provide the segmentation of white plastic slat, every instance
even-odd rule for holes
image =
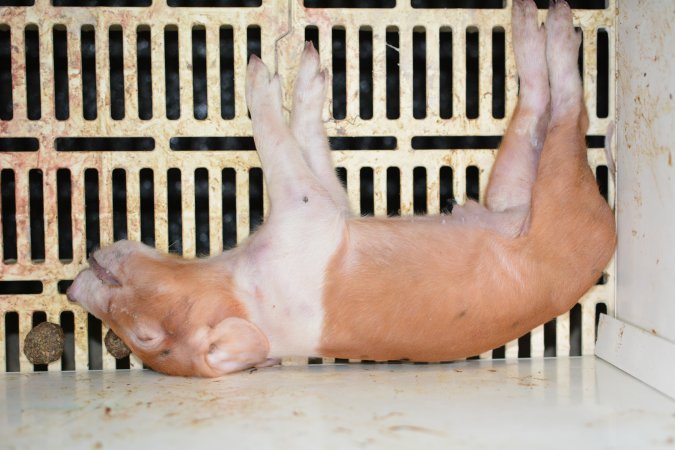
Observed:
[[[400,118],[409,121],[413,120],[413,34],[414,30],[413,27],[405,27],[401,26],[399,29],[399,70],[400,96],[399,100],[400,110]]]
[[[138,170],[132,170],[126,170],[126,204],[127,208],[126,212],[127,226],[127,235],[130,240],[140,241],[141,237],[140,226],[140,175]]]
[[[122,28],[123,38],[123,59],[124,65],[123,69],[124,83],[124,113],[125,117],[138,117],[138,78],[137,50],[138,46],[137,39],[137,28],[132,26],[128,26]]]
[[[583,55],[583,74],[582,72],[584,91],[584,98],[590,115],[596,115],[597,105],[597,30],[593,29],[584,30],[583,37],[583,45],[582,49]]]
[[[193,170],[187,171],[181,172],[181,187],[182,219],[182,240],[183,256],[189,258],[194,258],[196,254],[196,235],[195,230],[196,226],[195,215],[195,174]]]
[[[439,214],[440,210],[440,200],[439,202],[440,194],[440,172],[438,167],[426,167],[427,192],[427,214]]]
[[[373,112],[373,119],[380,120],[386,117],[386,32],[385,27],[373,24],[372,33],[372,55],[373,61],[372,70]]]
[[[479,30],[479,66],[478,70],[479,76],[479,84],[478,88],[479,100],[479,116],[482,122],[488,124],[492,121],[493,79],[492,50],[492,28],[488,26],[481,26]]]
[[[519,349],[518,340],[514,340],[507,343],[506,342],[505,349],[505,358],[508,359],[514,359],[518,358],[518,351]]]
[[[466,113],[466,30],[458,27],[453,29],[452,40],[452,59],[453,69],[452,84],[453,106],[452,105],[453,116],[460,117],[465,117]]]
[[[374,214],[377,216],[387,216],[387,167],[375,167],[373,175],[374,207]]]
[[[74,327],[75,349],[75,370],[86,370],[88,367],[88,338],[87,334],[88,324],[88,317],[87,313],[81,310],[74,310]]]
[[[29,175],[27,170],[18,170],[14,172],[15,188],[16,229],[17,243],[17,249],[18,261],[22,262],[30,260],[31,249],[30,232],[29,187]]]
[[[361,167],[351,167],[347,169],[347,177],[348,195],[350,203],[354,211],[360,211],[360,179]]]
[[[73,232],[72,237],[73,259],[79,263],[85,261],[86,257],[86,242],[87,238],[86,234],[85,205],[85,170],[75,170],[70,172],[71,178],[71,209],[74,213],[71,215],[72,221],[72,228]],[[46,223],[47,228],[51,223],[49,218]],[[49,206],[50,202],[46,200],[45,207]],[[55,207],[54,215],[58,215],[58,211]],[[50,236],[48,227],[46,236]],[[51,247],[47,243],[46,248]],[[54,204],[58,203],[54,200]]]
[[[99,215],[100,237],[101,246],[109,245],[114,241],[113,236],[113,201],[112,170],[107,173],[99,173]]]
[[[110,88],[111,84],[110,79],[109,30],[110,22],[103,17],[102,20],[95,29],[95,50],[96,82],[97,104],[97,119],[101,128],[101,134],[107,134],[112,132],[111,125],[111,93]]]
[[[401,168],[400,177],[401,215],[413,215],[413,167],[410,168]]]
[[[153,89],[152,96],[152,116],[154,120],[166,118],[166,97],[165,74],[165,49],[164,34],[165,26],[162,22],[150,24],[151,67],[151,77]]]
[[[346,117],[350,119],[356,117],[360,116],[359,111],[360,100],[359,89],[360,82],[359,75],[359,63],[346,63]],[[345,30],[346,43],[345,48],[345,60],[350,62],[350,57],[358,61],[359,49],[359,29],[356,27],[350,27]]]
[[[248,111],[245,96],[245,81],[247,61],[247,52],[246,27],[242,24],[233,24],[234,48],[234,70],[235,78],[234,82],[235,90],[235,116],[239,118],[247,117]],[[262,54],[263,58],[266,58],[266,55]]]
[[[178,27],[178,69],[180,100],[180,118],[194,118],[194,113],[193,90],[192,85],[193,81],[192,56],[192,23],[187,21],[180,21]]]
[[[556,319],[556,356],[569,356],[570,352],[570,312],[563,314]]]
[[[33,371],[34,367],[27,358],[24,352],[24,346],[25,338],[32,328],[32,323],[33,311],[23,311],[19,313],[19,330],[18,334],[19,342],[19,363],[22,371]]]
[[[426,27],[426,105],[427,117],[435,118],[440,116],[439,90],[440,76],[440,55],[438,50],[439,40],[439,27]]]
[[[206,76],[207,80],[206,85],[208,119],[215,120],[219,121],[221,116],[220,87],[220,61],[219,28],[214,26],[210,26],[206,28]]]
[[[5,324],[6,324],[6,312],[0,316],[0,374],[1,374],[7,371],[7,367],[6,360],[7,362],[6,344],[6,334],[7,332]]]
[[[239,169],[236,171],[237,201],[236,205],[237,227],[237,239],[239,243],[250,235],[250,205],[248,200],[249,196],[249,171],[245,169]]]
[[[544,345],[544,326],[540,325],[531,331],[530,340],[530,354],[532,358],[543,357],[545,348]]]
[[[581,319],[582,323],[582,355],[590,355],[594,354],[595,344],[595,324],[596,302],[590,301],[584,301],[582,304],[582,315]]]
[[[44,199],[44,213],[45,235],[46,240],[48,241],[50,237],[58,236],[58,232],[57,215],[58,211],[57,196],[57,168],[48,168],[43,171],[44,189],[43,197]],[[46,243],[45,248],[45,263],[51,265],[58,264],[58,245],[48,245]],[[77,201],[77,195],[72,201]],[[76,246],[74,241],[74,251],[76,251]],[[79,193],[75,189],[73,193]]]
[[[13,75],[12,82],[13,117],[22,118],[27,118],[26,87],[26,79],[25,64],[26,60],[25,51],[25,35],[23,27],[12,27],[10,30],[10,46],[11,70]]]
[[[82,52],[81,27],[70,26],[67,30],[67,47],[69,90],[68,95],[70,106],[70,115],[80,117],[83,115],[83,87]]]
[[[209,239],[210,255],[221,253],[223,246],[223,225],[222,178],[221,171],[217,168],[208,168],[208,196],[209,218]]]
[[[40,83],[41,89],[40,94],[41,112],[41,116],[50,118],[54,117],[55,106],[54,83],[53,37],[53,28],[52,24],[45,24],[39,27],[39,46],[40,68]]]

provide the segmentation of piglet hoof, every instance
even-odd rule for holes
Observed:
[[[302,55],[298,73],[295,84],[294,91],[294,110],[300,110],[304,112],[319,113],[323,106],[325,96],[326,74],[320,67],[320,58],[318,53],[311,42],[306,42]]]
[[[531,106],[543,111],[548,105],[549,96],[548,75],[546,57],[546,31],[539,21],[537,7],[533,0],[514,0],[512,10],[512,38],[517,70],[520,79],[521,91],[521,100],[530,100]]]
[[[547,35],[546,44],[546,52],[549,71],[549,76],[551,79],[551,90],[554,91],[559,87],[553,83],[564,82],[573,76],[578,78],[578,71],[577,64],[581,39],[581,33],[576,31],[572,22],[573,18],[571,9],[569,5],[566,1],[557,1],[550,6],[547,17],[546,24],[546,31]]]
[[[578,68],[578,58],[581,39],[581,34],[575,30],[573,23],[573,16],[569,4],[565,1],[558,1],[550,5],[546,23],[546,31],[547,35],[546,46],[552,109],[552,120],[565,115],[567,112],[578,111],[582,105],[582,89],[581,80]]]
[[[252,115],[258,115],[256,113],[271,110],[280,113],[282,104],[281,97],[281,86],[278,74],[271,76],[267,67],[263,61],[255,55],[252,55],[249,61],[247,69],[246,86],[246,94],[247,104]]]

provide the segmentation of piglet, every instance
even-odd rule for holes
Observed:
[[[121,241],[92,253],[88,268],[78,275],[66,295],[110,326],[149,367],[171,375],[214,377],[244,369],[274,364],[283,356],[314,356],[376,360],[444,361],[467,357],[496,347],[569,310],[600,277],[615,249],[615,216],[601,196],[587,161],[585,138],[588,123],[577,64],[581,36],[575,30],[569,5],[559,0],[550,6],[545,26],[540,28],[533,0],[514,0],[512,12],[513,43],[520,83],[518,103],[492,169],[484,205],[469,201],[446,215],[421,217],[363,218],[353,214],[333,167],[321,117],[326,81],[316,50],[308,42],[304,48],[294,89],[290,124],[283,117],[279,76],[270,74],[264,63],[253,55],[248,64],[246,93],[257,151],[260,157],[269,194],[270,212],[263,226],[238,247],[211,258],[188,260],[160,252],[137,242]]]

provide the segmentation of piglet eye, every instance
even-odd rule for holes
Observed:
[[[159,356],[162,357],[167,357],[171,354],[171,350],[169,349],[165,349],[167,350],[162,351]]]
[[[121,282],[113,275],[111,271],[101,265],[92,254],[89,259],[89,263],[90,267],[94,273],[97,278],[106,285],[114,287],[118,287],[122,286]]]

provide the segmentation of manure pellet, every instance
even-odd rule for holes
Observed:
[[[27,358],[32,364],[39,365],[48,364],[61,358],[64,350],[65,342],[65,336],[61,327],[57,324],[49,322],[42,322],[33,328],[27,335],[24,342],[24,353]]]

